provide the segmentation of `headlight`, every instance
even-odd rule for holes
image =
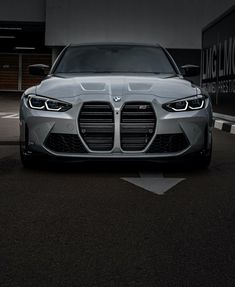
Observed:
[[[39,110],[52,111],[59,112],[63,112],[69,110],[72,106],[71,104],[64,102],[48,98],[40,96],[34,95],[28,95],[27,98],[27,102],[29,107],[33,109]]]
[[[162,107],[166,110],[170,112],[174,112],[187,111],[197,110],[202,109],[205,105],[205,101],[206,97],[203,95],[198,95],[194,96],[178,100],[177,100],[164,104]]]

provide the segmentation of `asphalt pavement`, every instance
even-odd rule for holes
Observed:
[[[81,286],[122,287],[131,286],[135,287],[178,286],[182,287],[201,286],[214,287],[235,286],[235,135],[214,129],[214,140],[213,159],[209,169],[201,171],[193,167],[193,162],[186,167],[155,164],[101,162],[61,166],[47,165],[32,169],[23,169],[19,159],[18,132],[18,100],[1,99],[0,110],[0,287],[16,286],[33,287],[53,286],[60,287]],[[153,179],[156,184],[156,192],[151,192],[147,188],[138,186],[125,179],[144,179],[145,183]],[[158,183],[171,179],[181,179],[161,192],[157,192]]]

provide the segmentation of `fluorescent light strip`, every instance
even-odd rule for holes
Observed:
[[[35,47],[15,47],[16,50],[35,50]]]
[[[15,39],[15,36],[0,36],[0,39]]]
[[[0,30],[22,30],[22,28],[18,27],[0,27]]]

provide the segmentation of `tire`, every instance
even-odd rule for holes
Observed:
[[[21,162],[23,166],[23,167],[27,168],[31,168],[35,166],[35,157],[34,159],[33,155],[29,154],[22,145],[22,143],[20,143],[20,154]]]
[[[209,149],[205,151],[201,152],[197,160],[198,166],[201,169],[207,169],[209,166],[211,162],[212,156],[212,142],[211,145]]]

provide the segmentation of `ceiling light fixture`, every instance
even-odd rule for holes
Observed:
[[[0,30],[22,30],[22,28],[20,27],[0,27]]]
[[[15,47],[15,50],[35,50],[35,47]]]

